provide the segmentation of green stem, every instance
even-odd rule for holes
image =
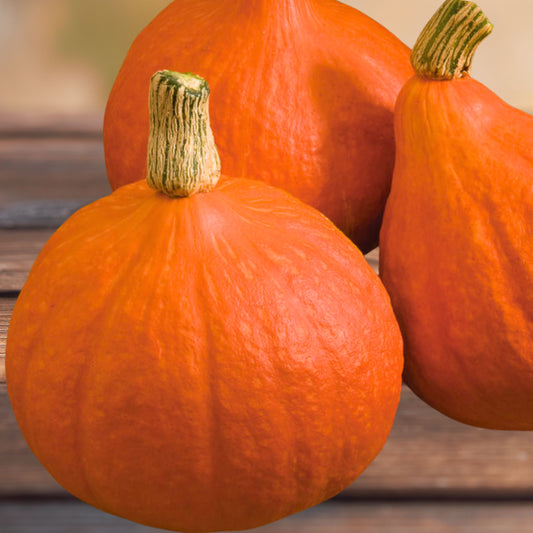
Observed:
[[[413,49],[411,57],[411,61],[418,76],[434,80],[449,80],[461,77],[469,73],[474,53],[481,41],[492,32],[493,26],[481,10],[474,2],[463,0],[446,0],[424,28]]]
[[[154,74],[151,81],[150,92],[150,128],[147,165],[147,181],[150,187],[163,193],[170,197],[188,197],[196,193],[209,191],[215,186],[220,176],[220,161],[209,122],[209,88],[206,80],[192,74],[182,74],[166,70]]]

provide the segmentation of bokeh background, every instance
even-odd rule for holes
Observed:
[[[0,114],[37,114],[102,115],[111,86],[129,46],[137,33],[164,7],[170,2],[166,0],[0,0]],[[495,32],[481,46],[476,57],[473,75],[514,106],[533,111],[533,2],[529,0],[479,0],[480,4],[495,26]],[[440,4],[442,0],[345,0],[347,4],[354,6],[381,22],[411,47],[422,27]]]

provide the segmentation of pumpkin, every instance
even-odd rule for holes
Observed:
[[[398,92],[412,74],[408,48],[379,24],[351,7],[330,0],[176,0],[151,22],[136,39],[126,57],[109,97],[104,120],[104,142],[107,171],[113,189],[134,181],[144,179],[148,130],[148,85],[152,73],[163,68],[196,73],[209,80],[213,93],[212,123],[224,174],[261,180],[284,189],[323,212],[366,253],[376,246],[383,209],[390,186],[394,160],[393,109]]]
[[[390,431],[401,391],[402,339],[386,291],[358,249],[325,216],[286,193],[256,180],[226,177],[215,185],[221,168],[207,119],[208,87],[201,78],[164,71],[154,75],[151,92],[151,134],[147,180],[127,185],[75,213],[52,237],[40,254],[16,303],[8,334],[6,365],[8,391],[17,420],[30,448],[60,484],[79,498],[103,510],[150,526],[183,531],[237,530],[259,526],[328,499],[352,482],[378,454]]]
[[[405,381],[417,395],[444,414],[467,424],[493,429],[532,430],[533,423],[533,117],[505,103],[485,86],[470,77],[469,72],[474,49],[493,28],[480,9],[470,1],[448,0],[426,27],[413,51],[413,62],[417,75],[406,84],[399,97],[395,121],[397,147],[396,164],[381,234],[380,253],[381,276],[389,292],[405,341]]]

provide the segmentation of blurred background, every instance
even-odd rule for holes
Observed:
[[[0,0],[0,114],[37,114],[102,115],[111,86],[129,46],[136,35],[169,1],[165,0]],[[477,53],[473,75],[514,106],[533,111],[533,34],[532,30],[533,4],[530,0],[479,0],[480,4],[495,26],[494,34],[484,42]],[[440,4],[442,0],[345,0],[347,4],[352,5],[382,23],[408,45],[412,47],[421,29]]]

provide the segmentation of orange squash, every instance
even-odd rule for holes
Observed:
[[[393,109],[398,92],[412,74],[408,48],[382,26],[353,8],[332,0],[178,0],[172,3],[143,30],[131,47],[110,94],[104,121],[104,141],[107,172],[113,189],[143,178],[146,160],[148,87],[152,73],[163,68],[196,73],[209,80],[213,93],[213,129],[221,157],[223,174],[258,179],[286,190],[324,213],[365,252],[376,247],[383,208],[390,186],[394,160]]]
[[[397,155],[391,193],[387,203],[381,236],[380,251],[381,276],[390,294],[405,340],[405,382],[425,401],[448,416],[472,425],[497,429],[532,430],[533,423],[533,117],[510,106],[468,74],[475,47],[493,29],[479,8],[471,2],[448,0],[426,27],[413,51],[413,63],[418,74],[409,81],[400,94],[396,110]]]
[[[399,400],[403,360],[401,336],[386,291],[357,248],[325,216],[286,193],[258,181],[224,177],[217,185],[219,161],[207,119],[207,85],[195,76],[162,71],[153,77],[148,179],[128,185],[75,213],[52,237],[39,256],[15,306],[7,341],[6,367],[8,390],[18,423],[31,449],[60,484],[83,500],[103,510],[151,526],[182,531],[245,530],[283,517],[329,498],[351,483],[377,455],[388,436]]]

